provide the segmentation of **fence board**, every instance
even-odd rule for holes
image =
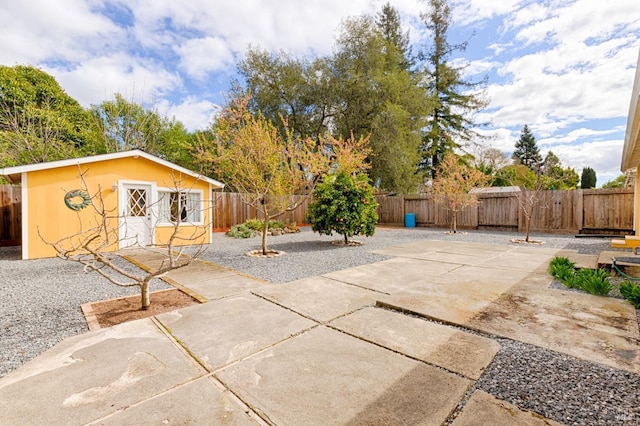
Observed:
[[[379,218],[378,223],[393,226],[401,226],[404,224],[405,204],[404,196],[382,196],[378,195],[375,198],[379,205],[377,211]]]
[[[430,195],[420,196],[404,197],[404,213],[414,213],[416,216],[416,225],[421,226],[436,225],[436,219],[435,208],[436,200]],[[401,217],[400,222],[404,221]],[[403,212],[402,216],[404,216]]]
[[[633,230],[633,205],[634,193],[632,189],[616,190],[600,189],[602,190],[583,190],[583,228],[587,230],[617,229],[624,230]]]
[[[513,194],[507,194],[502,193],[498,194],[479,194],[478,198],[480,202],[478,206],[478,227],[486,227],[506,229],[512,228],[517,229],[518,225],[518,202],[516,198]]]

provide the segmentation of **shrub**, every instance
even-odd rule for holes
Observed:
[[[596,295],[605,296],[611,291],[613,287],[609,281],[609,272],[603,269],[580,269],[575,275],[576,283],[580,289],[590,294]]]
[[[228,236],[235,238],[250,238],[258,235],[258,232],[250,228],[244,224],[240,224],[232,227],[227,233]]]
[[[330,235],[334,232],[343,235],[345,244],[349,243],[349,238],[358,235],[372,236],[375,231],[375,226],[378,220],[378,216],[376,210],[378,205],[373,194],[373,188],[369,183],[368,178],[365,174],[351,175],[341,171],[336,175],[327,175],[321,183],[317,185],[313,193],[313,200],[308,207],[307,220],[311,225],[313,231],[322,234]]]
[[[264,225],[264,220],[260,219],[250,219],[245,221],[243,225],[252,230],[258,232],[262,232]],[[283,229],[284,227],[283,223],[279,221],[275,220],[269,220],[269,229]]]
[[[556,257],[549,263],[549,273],[554,277],[563,282],[569,288],[582,290],[590,294],[599,295],[607,295],[613,288],[609,281],[609,272],[603,269],[588,269],[586,268],[575,271],[575,264],[565,257]]]
[[[549,265],[549,273],[554,277],[565,283],[573,277],[575,273],[575,264],[565,257],[556,257],[552,259]],[[570,288],[574,287],[569,286]]]
[[[620,284],[620,292],[623,297],[633,305],[636,309],[640,309],[640,286],[639,286],[627,280]]]

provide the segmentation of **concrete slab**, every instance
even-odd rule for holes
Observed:
[[[350,334],[392,350],[477,380],[501,347],[496,341],[459,330],[455,328],[426,321],[422,319],[379,308],[367,308],[331,322],[329,325]]]
[[[211,264],[205,263],[196,260],[185,267],[168,272],[165,276],[171,279],[186,285],[193,283],[206,282],[233,275],[237,275],[237,273],[229,269],[219,267]]]
[[[513,250],[494,259],[491,266],[497,269],[505,269],[522,271],[536,273],[547,274],[549,262],[555,257],[555,254],[549,254],[525,250]]]
[[[188,357],[149,319],[144,319],[74,337],[66,340],[16,371],[0,379],[0,410],[3,424],[83,424],[105,416],[164,392],[178,385],[192,380],[206,373]]]
[[[598,259],[599,255],[595,255],[579,254],[572,250],[559,250],[555,255],[569,258],[573,262],[574,262],[577,268],[598,268]]]
[[[316,323],[251,294],[247,294],[208,302],[202,305],[197,305],[173,312],[162,314],[156,317],[171,334],[189,349],[190,353],[194,356],[208,369],[212,371],[267,348],[316,325]]]
[[[458,241],[432,240],[423,240],[373,251],[373,253],[427,260],[433,260],[432,257],[435,253],[447,253],[459,255],[459,260],[464,261],[468,261],[476,263],[473,258],[492,258],[499,254],[511,250],[510,246],[504,245],[473,243],[469,243]],[[441,255],[436,255],[439,259]]]
[[[209,377],[205,377],[171,390],[160,396],[127,408],[107,418],[101,419],[94,424],[119,426],[126,425],[138,426],[167,424],[174,425],[257,425],[258,423],[245,412],[243,407],[236,402],[236,398],[228,391],[216,386],[216,381]]]
[[[467,402],[461,414],[453,422],[454,426],[498,425],[541,426],[561,426],[561,424],[532,412],[519,409],[517,406],[498,399],[487,393],[482,391],[475,391]]]
[[[269,286],[266,282],[238,274],[232,274],[230,275],[225,275],[200,281],[190,281],[188,277],[182,281],[184,286],[210,300],[215,300],[227,297],[246,293],[253,289]]]
[[[322,275],[325,277],[370,289],[382,293],[391,294],[418,286],[430,281],[432,277],[443,275],[461,266],[456,264],[434,262],[407,258],[395,258],[371,264],[364,265]]]
[[[635,309],[623,300],[552,289],[537,289],[529,286],[525,288],[518,287],[505,294],[473,318],[466,323],[470,327],[550,349],[584,359],[640,374],[640,347],[638,325]]]
[[[274,424],[401,424],[440,425],[452,411],[470,386],[471,381],[339,332],[320,326],[218,372],[216,376],[246,403]]]
[[[252,292],[304,316],[323,323],[361,308],[374,305],[379,294],[369,290],[322,277],[313,277],[283,284],[263,287]]]
[[[426,317],[432,318],[459,325],[466,325],[470,319],[488,307],[504,293],[528,276],[527,272],[508,270],[498,271],[494,269],[472,266],[462,266],[447,274],[430,277],[430,281],[414,286],[410,289],[399,291],[391,295],[381,295],[378,300],[382,304],[391,307],[409,311]]]

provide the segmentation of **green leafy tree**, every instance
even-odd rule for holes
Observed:
[[[602,188],[623,188],[625,184],[626,180],[626,176],[623,174],[619,175],[619,176],[612,180],[607,182],[602,185]]]
[[[258,47],[250,47],[245,54],[245,59],[238,64],[238,70],[245,80],[246,87],[251,96],[250,110],[254,113],[260,112],[282,131],[284,130],[282,117],[286,118],[287,127],[301,137],[311,137],[317,140],[328,130],[329,122],[336,113],[334,78],[326,58],[319,58],[312,61],[294,58],[284,52],[273,54]]]
[[[584,167],[582,171],[580,183],[580,188],[585,189],[590,189],[596,187],[597,179],[596,172],[593,168],[589,167]]]
[[[565,190],[576,189],[580,181],[580,177],[574,169],[570,167],[563,167],[560,159],[550,150],[545,157],[541,169],[543,174],[548,178],[547,180],[545,189]]]
[[[193,146],[195,142],[181,122],[163,116],[153,109],[146,109],[141,105],[126,99],[123,95],[116,93],[113,100],[105,101],[98,105],[93,105],[90,110],[93,117],[93,124],[96,134],[100,135],[95,151],[99,153],[119,152],[137,148],[159,157],[193,169]]]
[[[343,171],[336,174],[328,174],[313,192],[313,201],[309,204],[307,219],[311,225],[314,232],[329,235],[335,232],[343,236],[345,244],[349,244],[349,238],[358,235],[372,236],[375,231],[375,226],[378,220],[378,216],[376,210],[378,205],[373,194],[373,188],[369,183],[367,176],[363,172],[355,175]]]
[[[491,182],[491,186],[501,187],[514,186],[518,186],[528,188],[532,188],[536,179],[536,172],[521,164],[513,164],[501,168],[497,170]]]
[[[408,35],[401,30],[399,13],[387,3],[376,18],[362,16],[345,20],[338,35],[334,54],[311,61],[292,57],[285,53],[271,54],[258,48],[250,48],[239,67],[252,98],[250,108],[255,114],[259,111],[283,132],[282,116],[290,130],[300,137],[310,137],[319,142],[326,132],[337,138],[370,138],[372,154],[367,160],[371,166],[368,172],[371,179],[384,189],[401,192],[416,192],[421,179],[415,172],[419,162],[420,133],[428,107],[420,74],[412,71]]]
[[[384,7],[376,22],[367,16],[346,20],[337,41],[337,48],[332,61],[336,78],[337,98],[343,106],[335,117],[335,132],[344,136],[353,132],[356,137],[370,135],[372,154],[369,160],[371,165],[369,175],[376,185],[387,190],[401,192],[415,192],[420,184],[420,176],[415,173],[419,162],[420,130],[424,123],[423,117],[428,107],[421,81],[422,77],[408,68],[410,60],[407,56],[408,41],[399,26],[399,17],[394,8]]]
[[[527,125],[525,124],[521,132],[520,138],[518,140],[515,145],[515,149],[513,153],[513,159],[524,165],[532,170],[537,171],[541,165],[542,161],[542,157],[534,136]]]
[[[488,181],[488,177],[481,171],[466,164],[461,158],[451,152],[446,154],[438,167],[436,178],[433,182],[432,189],[435,195],[444,201],[447,208],[452,213],[452,219],[450,225],[450,231],[457,234],[457,218],[459,213],[465,208],[478,204],[478,199],[472,190],[486,185]]]
[[[89,115],[76,100],[68,96],[52,76],[34,67],[18,65],[13,67],[0,66],[0,167],[34,163],[77,157],[90,153],[90,147],[95,136],[91,131]]]
[[[477,125],[472,118],[473,114],[486,106],[486,101],[478,90],[484,82],[475,83],[465,80],[462,75],[462,68],[453,66],[449,60],[454,51],[465,51],[467,43],[453,45],[448,42],[447,34],[451,21],[450,8],[446,0],[429,0],[429,11],[420,15],[432,38],[432,46],[422,55],[425,59],[425,73],[427,77],[427,96],[436,103],[427,118],[427,122],[422,138],[420,167],[424,170],[430,170],[432,179],[436,177],[439,164],[447,153],[456,149],[462,148],[479,135],[473,130]]]

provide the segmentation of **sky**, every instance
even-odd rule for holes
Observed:
[[[114,0],[37,0],[0,1],[0,65],[33,65],[54,76],[65,91],[85,107],[112,99],[116,92],[135,102],[155,107],[158,111],[181,121],[189,130],[204,129],[210,122],[216,106],[223,103],[234,79],[238,78],[236,65],[251,44],[274,52],[282,50],[294,56],[311,58],[331,53],[341,22],[348,16],[375,15],[387,0]],[[453,44],[468,41],[467,50],[454,56],[454,64],[464,66],[465,77],[473,82],[488,77],[486,93],[489,104],[475,119],[487,125],[478,130],[488,138],[482,144],[511,153],[525,123],[530,127],[544,156],[550,149],[567,166],[573,167],[579,175],[586,165],[596,170],[599,186],[618,176],[634,77],[640,49],[640,3],[636,0],[450,0],[452,19],[448,40]],[[391,5],[398,9],[415,51],[429,45],[429,36],[419,16],[429,5],[419,0],[390,0]]]

